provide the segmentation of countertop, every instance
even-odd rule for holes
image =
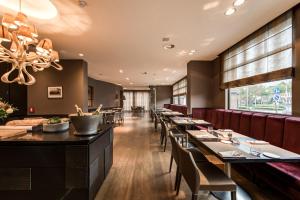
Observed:
[[[46,133],[41,131],[39,132],[30,132],[26,134],[18,136],[0,140],[0,146],[9,145],[42,145],[53,144],[57,145],[62,144],[72,144],[76,145],[81,144],[89,144],[96,140],[99,137],[108,131],[112,126],[110,125],[100,125],[99,128],[98,133],[94,135],[90,136],[78,136],[74,135],[75,130],[72,125],[70,125],[70,129],[66,131],[62,132],[52,133]]]

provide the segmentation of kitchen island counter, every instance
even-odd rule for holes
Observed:
[[[93,199],[101,186],[111,167],[113,162],[113,127],[109,125],[103,125],[99,127],[98,134],[91,136],[75,136],[73,126],[67,131],[59,133],[46,133],[38,132],[30,133],[12,138],[0,140],[0,199],[72,199],[76,200]]]

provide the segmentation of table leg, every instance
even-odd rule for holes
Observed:
[[[226,161],[224,171],[229,178],[231,178],[231,163],[227,162]]]

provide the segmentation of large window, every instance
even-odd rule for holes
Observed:
[[[143,108],[147,111],[149,110],[150,94],[148,91],[124,91],[124,93],[123,93],[125,97],[124,104],[124,110],[127,111],[131,111],[131,108],[134,107],[145,107]]]
[[[173,104],[184,105],[186,105],[186,101],[187,87],[187,79],[185,78],[181,80],[173,85]]]
[[[246,38],[229,49],[223,54],[223,85],[228,88],[250,84],[255,84],[265,82],[272,80],[277,80],[292,76],[292,68],[293,66],[292,59],[293,37],[292,12],[288,12],[279,17]]]
[[[230,109],[234,109],[251,111],[266,112],[270,113],[291,114],[292,112],[292,100],[291,96],[292,90],[292,79],[286,79],[288,80],[277,81],[266,83],[240,87],[234,88],[229,89],[229,105]]]

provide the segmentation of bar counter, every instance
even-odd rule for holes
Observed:
[[[36,132],[4,140],[0,140],[0,199],[72,199],[76,200],[93,199],[101,186],[111,167],[113,162],[113,128],[109,125],[101,125],[98,134],[91,136],[75,136],[73,126],[67,131],[59,133],[48,133]]]

